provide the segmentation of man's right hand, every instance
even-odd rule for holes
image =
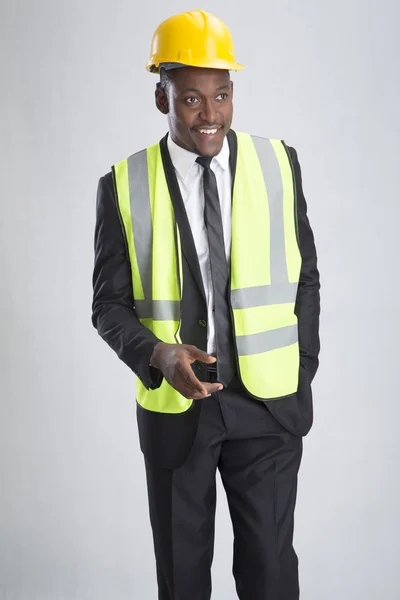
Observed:
[[[189,399],[200,399],[209,396],[214,392],[222,390],[223,386],[219,382],[214,383],[202,382],[198,380],[193,371],[191,365],[195,360],[208,364],[216,363],[216,358],[197,348],[196,346],[183,344],[169,344],[162,342],[158,342],[154,348],[151,358],[151,365],[159,369],[169,384],[183,396]]]

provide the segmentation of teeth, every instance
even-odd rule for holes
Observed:
[[[218,130],[217,128],[215,129],[202,129],[198,131],[203,134],[211,135],[215,134]]]

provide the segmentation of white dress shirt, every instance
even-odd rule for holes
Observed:
[[[215,353],[215,324],[213,310],[213,291],[209,255],[208,239],[204,219],[203,168],[196,161],[198,155],[182,148],[175,143],[169,135],[167,140],[168,148],[176,174],[191,229],[198,258],[206,297],[208,318],[207,345],[207,353]],[[223,226],[226,255],[229,264],[231,244],[231,226],[232,222],[231,205],[231,194],[232,186],[229,162],[229,147],[226,137],[223,146],[219,154],[213,158],[210,166],[216,176]]]

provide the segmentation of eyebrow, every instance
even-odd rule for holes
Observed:
[[[180,93],[194,92],[201,95],[202,93],[199,89],[193,88],[186,88]],[[226,84],[216,88],[216,92],[226,89],[230,89],[230,85]]]

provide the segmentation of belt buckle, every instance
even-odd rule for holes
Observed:
[[[205,367],[205,372],[207,379],[210,383],[212,383],[217,381],[217,363],[213,363],[211,364],[206,364]]]
[[[215,362],[216,363],[206,364],[205,366],[205,370],[211,373],[216,373],[217,371],[217,363]]]

